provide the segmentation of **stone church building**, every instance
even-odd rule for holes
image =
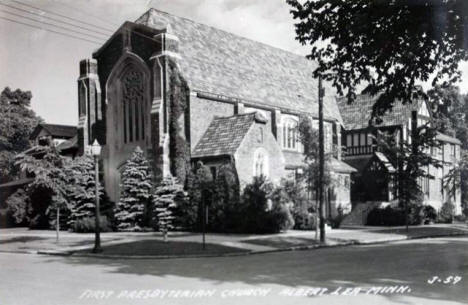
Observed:
[[[283,178],[293,178],[302,173],[304,156],[296,128],[301,115],[307,115],[317,127],[318,109],[318,81],[311,76],[316,65],[304,57],[151,8],[134,22],[126,22],[88,59],[80,61],[80,75],[78,80],[79,120],[77,138],[78,152],[82,154],[96,138],[103,147],[102,154],[105,188],[111,199],[117,201],[119,197],[120,173],[125,162],[136,147],[141,147],[151,162],[157,180],[169,174],[175,176],[183,182],[191,165],[201,160],[215,176],[220,166],[229,162],[235,169],[240,185],[251,183],[254,176],[264,175],[277,184]],[[339,206],[350,211],[353,190],[353,201],[391,201],[393,195],[391,181],[380,178],[395,171],[384,155],[376,151],[367,128],[370,100],[362,96],[352,107],[336,99],[333,88],[326,87],[324,102],[324,134],[326,151],[334,153],[330,163],[334,184],[327,194],[326,214],[331,217]],[[415,113],[428,118],[430,113],[419,113],[417,109],[397,109],[381,128],[398,130],[401,140],[409,140],[408,131],[419,118]],[[374,197],[361,194],[366,187],[359,189],[359,183],[365,175],[379,179],[371,179],[373,183],[381,183]],[[440,201],[445,198],[434,194],[443,192],[439,180],[432,182],[432,191],[425,190],[428,201]],[[459,141],[441,134],[440,139],[455,156],[459,155]],[[456,206],[461,206],[458,194],[454,199]]]
[[[118,200],[121,168],[136,146],[140,146],[150,159],[157,177],[172,174],[184,180],[183,172],[188,162],[203,161],[215,175],[218,167],[226,162],[233,163],[241,184],[251,183],[253,176],[264,175],[277,184],[281,178],[292,177],[302,170],[303,156],[296,129],[300,115],[307,115],[316,122],[318,115],[318,83],[312,76],[314,64],[303,57],[208,26],[152,9],[133,22],[126,22],[88,59],[80,61],[80,76],[78,80],[79,110],[78,143],[81,154],[96,138],[103,147],[103,158],[105,187],[111,199]],[[340,147],[342,119],[331,89],[327,87],[324,108],[326,148],[330,150],[333,145]],[[341,153],[337,152],[331,162],[331,167],[337,180],[342,182],[333,190],[332,203],[350,206],[350,173],[356,171],[341,160]]]

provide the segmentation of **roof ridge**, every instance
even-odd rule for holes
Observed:
[[[248,115],[254,116],[256,112],[257,111],[253,112],[241,113],[228,116],[214,116],[214,119],[225,119],[232,118],[240,116],[250,116]]]
[[[193,20],[186,17],[184,17],[170,13],[151,7],[151,8],[138,18],[137,19],[137,20],[144,16],[146,14],[151,11],[155,11],[164,14],[182,19],[192,23],[202,25],[218,31],[219,31],[247,40],[252,41],[256,43],[261,44],[265,46],[279,50],[288,54],[290,54],[304,59],[305,61],[315,63],[306,57],[306,55],[301,55],[284,49],[279,47],[273,46],[269,44],[243,36],[236,34],[232,32],[215,27],[207,24],[196,21]]]

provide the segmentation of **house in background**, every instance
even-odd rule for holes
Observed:
[[[353,104],[348,104],[345,98],[338,99],[338,105],[344,122],[345,130],[342,134],[342,141],[345,147],[343,160],[359,171],[352,176],[351,196],[353,203],[377,202],[392,202],[397,194],[395,187],[394,175],[397,169],[383,153],[378,151],[376,140],[377,131],[383,132],[394,135],[396,144],[406,141],[411,144],[412,130],[432,121],[432,114],[426,102],[422,101],[406,104],[399,102],[395,103],[392,110],[387,112],[382,118],[382,122],[369,129],[369,122],[371,118],[372,108],[378,96],[371,97],[366,95],[360,95]],[[430,205],[439,210],[444,202],[450,201],[456,206],[456,214],[461,214],[461,193],[459,189],[454,193],[450,192],[449,188],[444,186],[443,179],[459,160],[460,156],[460,140],[438,132],[437,139],[441,144],[440,148],[433,147],[430,152],[434,158],[441,160],[443,165],[441,168],[430,167],[426,169],[434,178],[421,178],[419,183],[424,194],[424,203]]]
[[[78,150],[77,141],[77,126],[62,125],[41,123],[35,127],[30,136],[30,142],[32,147],[24,152],[30,154],[34,155],[39,158],[43,155],[40,148],[42,146],[46,146],[53,145],[57,147],[61,155],[74,158],[77,154]],[[33,176],[24,172],[21,172],[18,179],[1,184],[0,185],[0,227],[12,225],[8,223],[9,219],[7,216],[6,207],[6,202],[7,198],[21,188],[23,188],[33,181]]]
[[[311,77],[316,65],[304,57],[189,20],[156,10],[152,8],[134,22],[126,22],[93,54],[93,58],[81,61],[78,81],[79,107],[78,146],[81,154],[96,138],[102,146],[105,188],[112,200],[118,200],[121,168],[136,146],[140,147],[151,161],[157,179],[170,174],[175,175],[176,151],[185,151],[176,147],[177,141],[186,143],[192,161],[203,160],[215,173],[226,160],[234,162],[240,184],[250,183],[254,176],[262,174],[274,181],[299,174],[304,166],[303,150],[298,140],[297,127],[300,115],[306,115],[316,123],[318,116],[318,81]],[[325,129],[325,147],[341,146],[342,119],[334,96],[334,90],[327,87],[324,107]],[[330,211],[335,211],[338,205],[350,207],[349,175],[355,170],[341,160],[341,152],[337,151],[332,162],[332,169],[340,182],[333,191]],[[175,114],[174,102],[181,93],[183,97],[182,113]],[[174,131],[176,120],[179,131]]]

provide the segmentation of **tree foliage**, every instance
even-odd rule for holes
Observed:
[[[291,13],[295,21],[296,39],[304,45],[312,46],[308,58],[319,62],[314,76],[321,75],[333,84],[339,94],[347,96],[349,102],[353,102],[361,86],[363,93],[374,95],[381,93],[373,109],[373,117],[378,117],[391,107],[396,100],[400,100],[404,103],[409,103],[424,93],[416,87],[419,83],[430,81],[433,86],[439,84],[443,86],[457,82],[461,75],[459,65],[460,61],[468,59],[467,44],[464,33],[468,22],[468,2],[464,0],[394,0],[390,1],[362,0],[285,0],[291,7]]]
[[[313,128],[311,119],[306,116],[301,116],[298,127],[299,133],[299,138],[304,148],[304,161],[306,165],[304,176],[305,181],[310,193],[314,193],[317,192],[319,185],[319,135],[317,129]],[[324,191],[333,184],[329,165],[333,152],[326,152],[324,155],[325,160],[324,167],[324,178],[323,176]]]
[[[139,147],[136,147],[130,158],[125,163],[121,177],[120,191],[121,191],[120,199],[115,208],[115,219],[117,223],[117,229],[123,231],[140,231],[143,227],[148,225],[148,220],[146,216],[149,214],[151,194],[153,185],[152,180],[152,174],[150,165],[143,152]]]
[[[8,86],[0,93],[0,181],[7,181],[12,179],[18,174],[15,165],[15,155],[22,152],[30,147],[29,140],[30,135],[34,128],[41,120],[30,108],[32,95],[30,91],[23,91],[19,89],[12,91]]]
[[[72,228],[76,221],[85,218],[94,218],[96,213],[96,200],[95,163],[92,156],[86,154],[75,159],[66,166],[65,169],[66,174],[69,179],[69,185],[71,185],[67,191],[68,199],[71,209],[70,217],[68,223]],[[106,198],[102,184],[99,184],[100,208],[101,212],[106,210],[108,201]]]
[[[186,200],[187,195],[183,188],[183,185],[179,184],[176,178],[170,177],[166,177],[155,190],[153,196],[154,216],[158,229],[163,235],[164,241],[167,241],[168,232],[174,228],[173,224],[175,218],[174,211],[179,203]]]
[[[468,95],[462,95],[458,87],[452,86],[445,88],[437,86],[428,91],[428,95],[435,118],[439,120],[440,123],[438,127],[439,131],[457,138],[462,142],[462,149],[468,150]]]
[[[9,196],[6,202],[7,206],[7,210],[9,214],[13,219],[15,224],[20,225],[26,225],[29,223],[28,210],[30,205],[29,198],[28,194],[26,193],[24,189],[20,188],[16,192]]]
[[[27,190],[31,198],[37,198],[37,200],[31,200],[31,209],[33,224],[40,223],[39,227],[43,227],[45,222],[45,217],[49,217],[49,221],[54,226],[55,220],[54,216],[57,209],[63,210],[65,214],[69,211],[70,207],[68,199],[69,190],[70,186],[69,181],[69,177],[64,170],[69,161],[68,159],[62,157],[54,146],[39,146],[34,148],[33,152],[27,152],[19,154],[16,158],[16,165],[19,165],[21,170],[34,176],[34,180],[28,185]]]
[[[377,136],[378,146],[396,168],[396,179],[400,206],[409,209],[412,204],[423,204],[421,199],[423,195],[421,185],[418,181],[422,178],[434,179],[428,170],[431,166],[437,168],[441,167],[441,161],[435,158],[431,154],[431,148],[439,147],[440,143],[436,140],[437,128],[433,125],[427,123],[418,127],[412,131],[411,141],[405,141],[398,143],[394,134],[387,134],[380,132]]]

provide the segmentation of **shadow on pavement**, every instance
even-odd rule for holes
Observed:
[[[101,266],[104,272],[150,276],[149,282],[153,276],[155,282],[161,283],[169,276],[176,277],[181,282],[192,279],[207,281],[207,285],[227,283],[242,283],[254,285],[265,284],[276,284],[288,287],[323,287],[333,290],[339,287],[358,287],[408,285],[412,291],[408,294],[383,294],[379,295],[398,303],[404,302],[403,297],[408,296],[424,299],[449,300],[465,304],[468,290],[468,244],[465,239],[437,239],[409,241],[399,243],[335,248],[328,248],[306,251],[285,252],[235,257],[227,257],[159,260],[141,259],[107,259],[83,257],[59,257],[49,258],[50,263],[60,261],[78,266],[87,265]],[[455,285],[439,284],[429,284],[428,280],[435,276],[443,278],[457,275],[464,277],[462,281]]]

